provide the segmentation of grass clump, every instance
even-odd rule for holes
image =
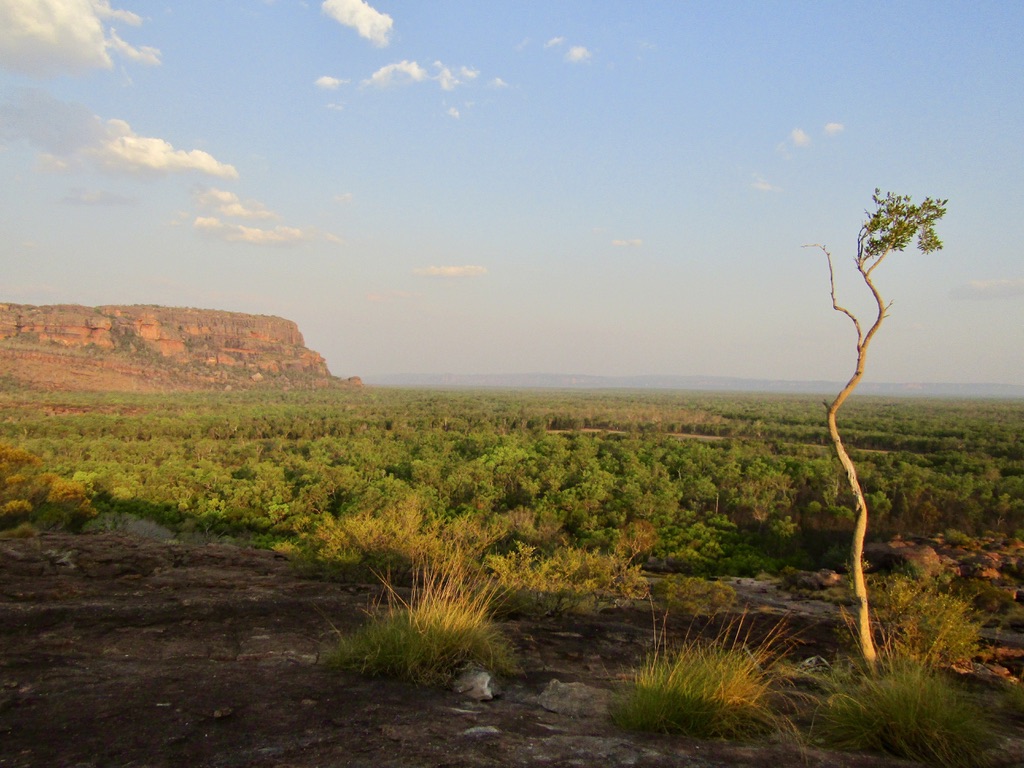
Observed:
[[[35,526],[28,522],[23,522],[12,528],[0,530],[0,539],[15,539],[32,538],[38,535],[39,531]]]
[[[818,725],[819,736],[827,745],[840,749],[881,751],[892,755],[946,768],[968,768],[985,764],[984,752],[993,742],[993,727],[982,709],[957,688],[953,682],[922,663],[903,659],[886,661],[876,673],[834,681],[835,692],[829,697]]]
[[[635,673],[627,689],[613,709],[613,718],[619,726],[632,730],[681,734],[697,738],[741,740],[763,735],[779,729],[786,721],[770,706],[776,677],[769,669],[770,651],[751,651],[736,642],[729,644],[689,641],[672,652],[656,651]]]
[[[453,567],[420,575],[413,587],[410,599],[405,601],[388,585],[388,600],[385,608],[371,617],[369,623],[354,634],[341,638],[338,647],[326,660],[330,666],[355,670],[365,674],[395,677],[420,685],[447,684],[459,668],[468,663],[476,663],[495,674],[510,674],[516,671],[513,650],[491,618],[491,605],[495,590],[465,577],[465,573]]]

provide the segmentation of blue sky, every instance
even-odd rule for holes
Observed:
[[[871,309],[851,267],[856,237],[874,189],[950,200],[939,230],[946,249],[925,257],[911,250],[887,260],[876,281],[893,307],[867,363],[870,381],[1024,383],[1024,45],[1024,4],[921,2],[449,2],[245,0],[170,3],[139,0],[0,0],[0,301],[19,303],[154,304],[224,309],[292,318],[338,376],[407,373],[532,373],[717,375],[785,379],[844,379],[852,370],[855,338],[849,321],[831,310],[824,257],[805,243],[826,243],[836,259],[841,300],[859,313]]]

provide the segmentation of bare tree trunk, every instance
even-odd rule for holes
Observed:
[[[863,566],[863,550],[868,521],[868,509],[855,467],[840,438],[836,420],[836,414],[840,405],[852,391],[860,379],[860,375],[856,374],[828,408],[827,415],[829,433],[834,445],[838,458],[846,473],[850,487],[856,498],[856,519],[851,551],[851,568],[853,580],[854,593],[857,600],[857,627],[858,639],[862,654],[871,669],[876,665],[877,656],[872,633],[867,589]]]

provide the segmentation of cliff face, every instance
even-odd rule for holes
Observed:
[[[296,323],[277,317],[209,310],[147,306],[115,306],[87,307],[75,305],[40,306],[0,304],[0,373],[27,385],[61,389],[167,390],[217,388],[227,386],[323,386],[334,381],[322,356],[306,348]]]

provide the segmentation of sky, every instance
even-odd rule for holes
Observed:
[[[27,304],[160,304],[278,315],[294,320],[336,376],[376,377],[402,373],[731,376],[791,380],[846,380],[854,368],[856,334],[849,319],[832,310],[827,263],[818,243],[833,253],[839,301],[870,323],[873,306],[853,267],[857,235],[876,190],[950,201],[937,230],[946,247],[926,256],[911,248],[888,259],[874,277],[891,311],[870,350],[867,381],[1024,384],[1024,2],[916,2],[665,2],[300,0],[0,0],[0,302]]]

